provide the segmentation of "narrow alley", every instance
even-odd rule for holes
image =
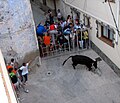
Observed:
[[[0,96],[1,98],[0,103],[4,102],[5,103],[120,103],[120,36],[120,0],[1,0],[0,3],[0,66],[0,82],[1,80],[0,89]]]
[[[103,60],[98,63],[98,67],[99,67],[101,72],[97,73],[94,73],[90,71],[86,70],[86,67],[82,65],[78,65],[76,70],[74,70],[71,64],[71,60],[68,60],[64,66],[62,66],[63,61],[68,57],[71,55],[78,54],[89,56],[94,59],[95,58],[100,57],[92,50],[89,50],[81,52],[72,54],[58,56],[58,57],[46,59],[42,59],[42,64],[40,67],[36,66],[37,67],[32,68],[31,72],[29,76],[29,82],[27,86],[27,88],[31,91],[27,94],[25,93],[21,93],[22,103],[74,103],[120,103],[120,79],[114,72]],[[101,73],[101,76],[98,74]]]

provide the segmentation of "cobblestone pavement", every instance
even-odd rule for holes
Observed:
[[[120,103],[120,79],[108,65],[102,60],[102,61],[98,63],[100,70],[95,73],[92,72],[87,70],[85,66],[81,65],[78,65],[76,70],[74,70],[71,64],[71,60],[68,60],[64,66],[62,66],[63,61],[69,56],[71,55],[78,54],[86,55],[94,59],[98,57],[99,57],[92,49],[86,51],[67,55],[63,55],[58,57],[46,59],[42,59],[42,65],[39,67],[33,67],[29,75],[29,79],[27,87],[30,91],[31,92],[27,93],[21,92],[22,103]],[[102,73],[101,76],[97,74],[101,73]]]

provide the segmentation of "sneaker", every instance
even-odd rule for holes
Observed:
[[[29,93],[29,90],[27,89],[24,90],[25,93]]]
[[[22,98],[19,97],[16,99],[20,100]]]

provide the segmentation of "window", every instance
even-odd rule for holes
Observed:
[[[75,23],[76,18],[77,19],[80,21],[80,12],[76,9],[75,8],[71,8],[72,17]]]
[[[112,41],[113,39],[113,30],[108,26],[102,26],[101,24],[101,36],[106,38]]]
[[[86,27],[90,27],[90,17],[86,16],[88,15],[83,14],[84,18],[83,20],[84,24]]]
[[[80,19],[80,13],[78,12],[76,12],[76,16],[78,17],[75,18]]]
[[[114,45],[113,46],[114,34],[114,30],[112,28],[111,29],[109,25],[106,25],[101,22],[96,21],[97,26],[96,31],[97,29],[97,33],[96,36],[101,40],[107,44],[113,47]]]
[[[107,1],[115,3],[115,0],[105,0],[105,2],[109,2]]]
[[[77,9],[73,8],[71,8],[71,11],[73,14],[74,17],[75,15],[74,19],[80,19],[80,13]]]

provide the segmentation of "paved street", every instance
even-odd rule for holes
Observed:
[[[71,64],[71,59],[68,60],[64,66],[62,66],[63,61],[68,57],[70,56],[68,55],[64,55],[55,58],[43,59],[42,61],[42,65],[39,67],[37,66],[33,68],[32,69],[29,75],[29,79],[27,87],[30,91],[28,94],[21,91],[21,93],[22,103],[120,103],[120,79],[106,63],[102,60],[98,65],[100,69],[101,70],[96,72],[98,72],[98,74],[94,73],[90,71],[86,70],[86,67],[82,65],[78,65],[76,70],[74,70]],[[92,49],[83,52],[75,53],[76,54],[79,54],[86,55],[94,59],[98,57],[99,57]],[[102,72],[101,76],[97,75],[101,73]],[[69,55],[75,55],[71,54]]]

